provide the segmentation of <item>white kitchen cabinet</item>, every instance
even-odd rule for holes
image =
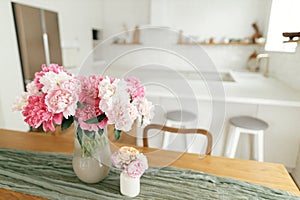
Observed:
[[[225,116],[223,126],[221,128],[221,132],[217,133],[212,132],[213,136],[213,148],[212,155],[223,156],[226,147],[229,124],[229,119],[235,116],[246,115],[260,118],[264,120],[269,124],[269,128],[265,132],[265,162],[283,163],[287,168],[293,168],[296,166],[296,162],[300,140],[300,125],[299,121],[300,117],[300,107],[283,106],[273,105],[262,105],[247,103],[238,103],[228,102],[224,104],[225,106]],[[212,129],[211,125],[212,115],[222,115],[222,113],[216,110],[214,114],[211,102],[207,100],[197,100],[197,106],[193,105],[189,107],[194,109],[189,111],[198,111],[198,128],[202,128],[210,130]],[[159,97],[150,96],[149,99],[156,105],[155,116],[153,123],[165,123],[164,113],[168,111],[180,108],[180,103],[175,98]],[[237,150],[236,158],[245,159],[251,159],[253,150],[252,142],[253,140],[252,135],[246,134],[242,134],[240,138]],[[151,136],[149,143],[154,147],[160,148],[162,139],[161,134]],[[142,145],[141,140],[139,140],[138,145]],[[190,102],[186,99],[186,106]],[[138,135],[142,135],[141,130]]]
[[[265,162],[283,163],[287,168],[294,168],[296,165],[296,161],[300,139],[300,93],[288,87],[277,80],[270,78],[266,78],[257,73],[233,72],[233,76],[236,82],[223,84],[225,93],[225,114],[224,121],[218,122],[220,126],[221,131],[213,131],[212,122],[212,116],[223,116],[224,112],[222,108],[214,108],[210,100],[211,96],[203,88],[198,87],[204,82],[198,81],[189,81],[190,85],[194,88],[199,88],[195,92],[195,96],[190,96],[190,100],[186,100],[189,96],[184,93],[178,95],[185,97],[184,109],[198,113],[198,123],[197,127],[207,129],[211,131],[213,135],[213,148],[212,155],[223,156],[225,150],[229,125],[228,121],[231,117],[245,115],[256,117],[266,121],[270,126],[265,133]],[[157,104],[160,105],[160,110],[156,114],[155,123],[164,123],[165,121],[163,114],[167,111],[175,109],[179,109],[182,104],[173,95],[155,88],[148,90],[149,98],[154,98]],[[247,159],[252,159],[252,144],[253,139],[251,135],[246,134],[242,134],[237,148],[236,158]]]
[[[269,162],[280,163],[284,164],[287,168],[294,168],[296,165],[297,156],[299,148],[300,138],[300,122],[299,124],[300,116],[300,107],[278,106],[264,105],[260,105],[258,111],[258,117],[265,120],[269,124],[269,128],[265,131],[265,161]]]
[[[296,165],[297,156],[300,140],[300,125],[299,121],[300,117],[300,108],[296,107],[269,105],[243,104],[239,103],[226,103],[226,115],[223,132],[219,141],[213,151],[213,155],[222,155],[225,150],[226,146],[229,123],[228,121],[232,116],[246,115],[261,118],[269,124],[269,128],[265,132],[265,139],[264,143],[265,151],[265,162],[282,163],[288,168],[294,168]],[[252,146],[253,136],[248,134],[242,134],[240,138],[236,154],[236,158],[245,159],[252,159],[253,145]]]

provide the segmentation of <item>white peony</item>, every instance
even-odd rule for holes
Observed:
[[[42,94],[35,85],[34,80],[26,85],[26,88],[27,92],[23,92],[20,96],[18,96],[13,104],[12,109],[14,111],[22,111],[24,107],[28,104],[28,97],[32,95],[40,95]]]
[[[31,82],[26,85],[26,89],[29,96],[32,95],[41,95],[41,93],[38,88],[37,88],[35,83],[34,82],[33,80],[32,82]]]
[[[73,77],[69,75],[65,72],[55,73],[51,71],[46,73],[45,74],[44,76],[40,78],[39,82],[42,84],[43,84],[42,90],[45,94],[46,93],[50,90],[53,90],[59,87],[63,82],[68,80],[73,79]]]
[[[28,104],[28,100],[27,100],[30,95],[26,92],[24,92],[19,96],[18,96],[13,104],[12,109],[12,111],[22,111],[24,107]]]
[[[154,114],[153,111],[154,106],[153,106],[152,102],[149,101],[145,98],[136,98],[133,102],[133,103],[136,107],[138,112],[138,119],[142,126],[144,126],[148,124],[150,124],[151,119],[152,119]]]
[[[108,99],[112,98],[112,97],[115,93],[117,86],[120,80],[119,79],[115,79],[111,84],[111,80],[110,79],[107,75],[100,83],[98,87],[99,92],[98,97],[100,97],[102,99]]]

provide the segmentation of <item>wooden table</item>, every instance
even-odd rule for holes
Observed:
[[[212,156],[200,157],[196,154],[191,154],[187,153],[179,154],[175,152],[141,147],[135,147],[148,156],[150,166],[159,166],[164,165],[167,163],[171,166],[200,171],[219,176],[228,177],[274,188],[287,191],[295,195],[300,196],[300,192],[296,185],[283,165],[279,164],[260,162],[249,160],[231,159],[222,157]],[[0,148],[8,148],[34,151],[55,152],[73,153],[73,144],[74,138],[69,136],[31,133],[22,132],[0,129]],[[10,191],[8,190],[0,189],[0,196],[8,195],[8,199],[13,196],[21,199],[25,199],[32,196]],[[125,144],[112,143],[111,146],[113,152],[120,146]]]

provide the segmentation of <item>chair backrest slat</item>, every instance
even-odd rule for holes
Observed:
[[[207,143],[206,154],[209,155],[211,154],[212,144],[212,136],[210,132],[204,129],[193,129],[177,128],[165,126],[158,124],[149,124],[144,128],[143,135],[143,145],[144,147],[148,147],[148,131],[152,129],[161,130],[161,131],[170,132],[178,134],[201,134],[206,136],[207,138]]]

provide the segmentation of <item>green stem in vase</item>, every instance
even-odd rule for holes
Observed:
[[[79,139],[77,140],[81,139],[81,142],[79,141],[80,144],[82,149],[82,157],[93,157],[96,149],[103,149],[107,144],[107,139],[105,135],[103,133],[104,130],[101,129],[101,131],[89,131],[83,130],[81,129],[82,138],[81,136],[80,138],[80,133],[78,134],[77,135]]]

